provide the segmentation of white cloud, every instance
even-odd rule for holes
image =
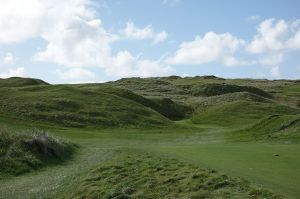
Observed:
[[[192,77],[193,75],[188,74],[184,73],[179,76],[183,78],[188,77]]]
[[[116,39],[102,28],[100,20],[96,18],[96,12],[90,7],[91,3],[90,0],[67,0],[63,1],[57,0],[28,0],[24,1],[14,0],[0,0],[0,43],[5,43],[20,42],[33,37],[42,37],[48,44],[45,50],[39,52],[34,56],[35,60],[53,62],[57,64],[68,66],[96,66],[103,65],[103,61],[109,52],[109,41]]]
[[[299,28],[295,35],[287,40],[286,43],[287,48],[290,49],[295,50],[299,50],[300,48],[300,28]]]
[[[174,70],[169,66],[165,66],[161,61],[157,61],[144,59],[140,59],[131,55],[128,51],[120,51],[116,56],[112,58],[110,66],[106,69],[107,73],[118,77],[131,77],[135,76],[144,77],[159,76],[163,76],[171,73]]]
[[[0,0],[0,39],[0,43],[8,43],[19,42],[24,40],[38,35],[42,25],[44,16],[45,15],[44,11],[44,5],[41,1],[37,0],[28,0],[24,1],[12,0],[6,1],[8,0]]]
[[[61,79],[67,79],[65,80],[74,79],[87,79],[89,80],[95,78],[95,74],[91,72],[88,70],[80,68],[72,68],[66,71],[62,71],[58,69],[54,72],[59,75]]]
[[[25,75],[25,69],[24,67],[20,67],[15,69],[10,69],[6,72],[0,72],[0,78],[18,77],[24,77]]]
[[[254,36],[253,40],[250,43],[247,47],[248,52],[256,54],[279,51],[298,50],[300,49],[300,24],[299,20],[291,22],[287,22],[283,20],[279,20],[277,21],[273,18],[264,21],[260,23],[259,27],[257,28],[258,34]]]
[[[168,36],[167,32],[166,31],[162,31],[162,32],[156,34],[154,37],[153,43],[155,44],[160,43],[166,40]]]
[[[259,57],[258,64],[269,67],[270,72],[270,76],[277,79],[282,77],[279,66],[283,61],[286,54],[292,51],[300,50],[300,20],[297,20],[288,22],[284,20],[276,20],[272,18],[261,22],[257,29],[257,33],[254,37],[252,41],[247,45],[246,49],[249,53],[253,54],[257,54]]]
[[[258,15],[251,15],[253,16],[249,16],[247,19],[251,21],[256,21],[260,19],[260,16]]]
[[[63,1],[57,0],[29,0],[25,2],[21,2],[17,0],[0,0],[0,43],[20,42],[33,37],[42,37],[48,44],[46,49],[42,49],[34,56],[34,60],[41,61],[46,61],[66,66],[75,67],[91,66],[104,67],[106,60],[110,55],[110,43],[118,38],[114,35],[107,33],[101,24],[101,20],[96,17],[96,12],[92,9],[90,0],[67,0]]]
[[[239,48],[244,45],[244,41],[233,36],[229,33],[219,34],[212,32],[207,32],[203,38],[197,36],[194,41],[187,42],[183,42],[179,48],[176,52],[174,56],[167,58],[166,62],[172,64],[202,64],[217,61],[229,66],[236,65],[242,63],[232,56],[237,50]]]
[[[282,62],[283,60],[283,54],[278,52],[276,53],[270,54],[262,56],[262,57],[259,61],[259,62],[261,65],[272,66],[276,66]]]
[[[49,62],[68,67],[68,71],[58,71],[58,77],[78,79],[82,77],[90,80],[95,75],[82,67],[95,67],[102,68],[110,75],[119,77],[138,76],[146,77],[170,74],[173,70],[171,66],[181,64],[203,64],[213,62],[217,62],[227,66],[237,66],[259,64],[269,66],[270,72],[273,76],[280,76],[279,64],[283,62],[286,52],[300,50],[300,20],[288,22],[283,20],[268,19],[260,23],[256,34],[248,44],[243,40],[236,37],[229,33],[218,34],[213,32],[207,32],[203,37],[197,36],[194,40],[183,42],[174,54],[162,60],[152,60],[136,57],[126,50],[111,54],[112,43],[122,39],[143,40],[150,40],[154,44],[161,43],[169,37],[165,30],[158,32],[150,25],[143,27],[138,27],[132,22],[127,22],[126,27],[115,34],[111,33],[104,28],[90,0],[28,0],[24,2],[17,0],[0,0],[0,43],[13,43],[25,41],[26,39],[39,37],[47,42],[46,48],[40,50],[33,56],[33,60],[38,61]],[[14,74],[24,75],[24,68],[10,69],[0,75],[7,76]],[[12,64],[16,61],[12,54],[7,53],[1,63]],[[247,52],[256,57],[252,61],[243,60]],[[181,0],[162,0],[162,3],[167,4]],[[250,16],[251,20],[258,20],[259,16]]]
[[[136,27],[134,23],[130,21],[129,20],[126,24],[126,25],[125,29],[121,30],[120,32],[124,34],[126,38],[131,39],[143,40],[146,39],[152,39],[154,44],[156,44],[162,42],[166,40],[168,36],[168,34],[164,31],[158,33],[154,32],[154,31],[151,25],[149,25],[143,28],[140,28]]]
[[[13,54],[9,52],[7,52],[4,56],[2,62],[3,64],[8,65],[14,64],[15,61],[14,58]]]
[[[107,72],[113,76],[143,76],[160,75],[170,71],[170,67],[162,65],[160,61],[141,59],[134,57],[128,52],[119,52],[115,57],[111,52],[111,44],[117,40],[122,39],[149,39],[155,44],[165,41],[168,35],[165,31],[155,32],[151,25],[144,28],[138,28],[132,22],[128,22],[121,35],[112,34],[104,29],[99,18],[98,18],[90,0],[68,0],[64,1],[56,0],[29,0],[23,3],[17,0],[12,0],[8,1],[0,0],[1,5],[0,10],[0,43],[20,42],[30,38],[40,37],[46,41],[47,45],[45,49],[40,49],[33,57],[33,61],[38,61],[49,62],[73,68],[66,71],[56,71],[56,74],[63,79],[77,79],[84,78],[89,79],[94,78],[94,74],[81,67],[97,67],[104,68]],[[5,61],[9,62],[8,57]]]
[[[270,68],[270,73],[271,77],[272,77],[276,79],[280,79],[281,78],[281,74],[279,66],[274,66]]]
[[[232,56],[227,56],[229,57],[224,57],[222,61],[222,65],[223,64],[226,66],[232,67],[233,66],[245,66],[257,64],[257,61],[253,60],[246,60],[238,59]]]
[[[116,39],[113,35],[108,34],[101,26],[101,21],[97,19],[87,21],[82,19],[74,19],[73,21],[55,29],[55,31],[50,31],[44,34],[43,33],[43,38],[48,41],[47,48],[43,51],[37,53],[34,57],[35,60],[42,61],[48,61],[56,63],[62,65],[72,67],[105,67],[106,64],[110,56],[110,43]]]
[[[142,77],[160,76],[164,76],[169,74],[174,70],[169,66],[165,66],[161,63],[158,61],[148,60],[144,59],[146,60],[138,60],[137,63],[137,70],[136,74],[141,76]]]

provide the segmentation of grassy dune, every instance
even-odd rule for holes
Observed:
[[[1,95],[0,100],[1,105],[0,109],[1,113],[17,117],[35,121],[41,121],[64,126],[77,127],[91,126],[106,127],[137,126],[159,126],[171,124],[171,121],[157,112],[134,101],[129,99],[108,93],[100,89],[96,92],[88,91],[65,85],[56,85],[54,86],[36,86],[13,88],[0,88]]]

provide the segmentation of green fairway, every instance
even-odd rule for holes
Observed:
[[[69,130],[59,130],[54,133],[65,137],[81,145],[82,149],[71,161],[62,165],[47,167],[39,171],[1,181],[1,185],[0,192],[3,198],[13,198],[18,195],[27,194],[28,198],[36,197],[41,195],[48,199],[63,193],[62,187],[71,187],[85,178],[85,173],[96,167],[99,164],[111,159],[117,154],[116,150],[123,151],[126,155],[126,151],[131,148],[137,151],[147,151],[155,154],[160,157],[170,157],[186,164],[190,164],[202,168],[213,169],[237,177],[241,177],[247,179],[257,187],[265,188],[290,198],[296,198],[300,193],[299,185],[300,179],[300,170],[299,166],[300,160],[300,146],[295,144],[257,143],[229,143],[219,140],[215,143],[211,141],[211,137],[207,137],[206,133],[212,130],[204,129],[199,131],[191,130],[187,132],[169,129],[164,132],[160,130],[132,130],[128,129],[121,132],[118,130]],[[279,154],[279,156],[274,156],[274,154]],[[7,191],[14,190],[14,192]]]
[[[207,167],[216,169],[223,172],[237,176],[242,176],[259,186],[266,187],[275,191],[283,195],[287,195],[294,198],[300,195],[300,174],[300,145],[284,144],[258,143],[220,143],[216,144],[185,145],[155,148],[161,153],[165,153],[183,160]],[[275,154],[279,154],[279,156],[275,156]]]

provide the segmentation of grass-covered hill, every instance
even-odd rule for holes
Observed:
[[[299,95],[300,85],[298,81],[286,80],[280,80],[228,79],[219,78],[214,76],[190,77],[183,78],[176,76],[148,78],[127,78],[116,81],[99,84],[52,85],[41,80],[26,78],[12,78],[0,80],[0,112],[3,116],[44,123],[51,123],[63,126],[76,127],[89,127],[89,126],[110,128],[129,127],[159,127],[173,125],[175,120],[190,119],[193,124],[206,124],[243,129],[263,121],[267,117],[278,115],[284,117],[288,115],[296,115],[300,113],[299,105],[300,101]],[[286,133],[288,138],[291,133]],[[299,135],[290,135],[294,137]]]
[[[12,78],[2,79],[0,77],[0,87],[22,87],[26,86],[43,85],[47,85],[49,84],[41,80],[37,79],[29,78],[11,77]]]
[[[271,138],[289,138],[291,139],[295,138],[299,138],[300,124],[300,115],[290,114],[273,114],[275,115],[267,116],[263,119],[259,120],[258,122],[253,124],[247,128],[233,132],[231,136],[235,139],[252,140],[257,140]]]
[[[15,87],[11,88],[6,87],[0,88],[1,95],[0,98],[0,108],[1,114],[11,117],[19,118],[27,120],[44,122],[49,123],[54,123],[59,125],[75,127],[95,126],[102,127],[140,126],[159,126],[171,124],[171,121],[154,110],[129,98],[114,94],[110,91],[115,88],[109,88],[110,92],[100,87],[96,90],[92,91],[87,89],[80,89],[74,86],[66,85],[49,85],[38,86],[33,86]]]
[[[190,116],[192,123],[197,124],[216,125],[226,127],[231,127],[243,129],[263,121],[267,117],[272,117],[274,114],[284,118],[291,116],[295,116],[300,113],[300,83],[296,80],[273,80],[273,81],[261,79],[225,79],[212,76],[205,76],[187,77],[183,78],[176,76],[156,78],[127,78],[112,82],[106,83],[121,88],[125,88],[150,99],[157,98],[168,98],[176,103],[185,105],[192,109]],[[299,127],[294,127],[298,130],[290,131],[286,131],[285,137],[299,137]],[[251,137],[268,138],[279,136],[253,136]],[[280,125],[282,121],[277,121]]]

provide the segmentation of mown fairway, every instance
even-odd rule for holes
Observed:
[[[1,198],[51,198],[60,196],[69,193],[64,190],[70,188],[85,179],[88,172],[100,165],[114,158],[120,153],[127,154],[137,154],[149,152],[150,155],[162,158],[169,158],[176,159],[184,165],[193,165],[202,168],[214,169],[230,176],[245,178],[258,187],[265,188],[290,198],[296,198],[300,193],[299,186],[300,178],[299,174],[300,170],[299,166],[300,162],[300,146],[296,144],[256,143],[233,143],[222,140],[217,136],[215,141],[212,137],[207,137],[206,131],[212,131],[208,129],[191,132],[186,132],[183,130],[176,131],[175,129],[163,131],[159,130],[146,131],[140,130],[124,130],[122,133],[117,130],[110,131],[69,129],[71,130],[51,130],[57,134],[63,136],[81,145],[81,148],[71,161],[57,166],[46,167],[36,172],[26,174],[16,177],[1,180]],[[279,154],[278,158],[273,154]]]

